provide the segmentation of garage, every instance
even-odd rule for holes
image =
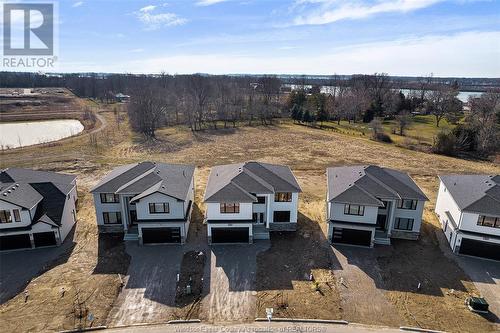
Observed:
[[[165,227],[163,228],[142,228],[142,238],[143,244],[152,244],[173,243],[181,243],[181,231],[179,227]]]
[[[212,239],[212,243],[249,243],[249,227],[235,227],[233,228],[211,228]]]
[[[332,235],[332,243],[336,243],[356,245],[365,246],[371,246],[372,231],[366,230],[351,229],[345,228],[334,227]]]
[[[500,244],[498,244],[482,241],[464,238],[462,238],[461,244],[459,252],[461,254],[487,258],[487,259],[500,260]]]
[[[35,246],[36,247],[54,246],[57,245],[56,237],[54,232],[43,232],[41,233],[34,233],[33,235]]]
[[[0,236],[0,250],[7,250],[22,249],[31,248],[31,244],[29,234],[17,234],[19,235]]]

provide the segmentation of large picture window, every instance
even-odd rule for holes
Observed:
[[[275,194],[275,202],[291,202],[292,200],[292,193],[290,192],[278,192],[276,193]]]
[[[396,218],[395,220],[394,229],[403,230],[413,230],[414,219],[408,218]]]
[[[482,226],[497,228],[500,228],[500,217],[485,216],[481,215],[480,215],[478,220],[477,225]]]
[[[163,202],[165,203],[149,203],[149,213],[153,214],[168,213],[169,213],[169,203]]]
[[[122,223],[121,212],[104,212],[103,215],[104,224],[120,224]]]
[[[220,213],[239,213],[240,211],[240,207],[239,203],[220,203]]]
[[[274,211],[273,216],[273,222],[290,222],[290,211]]]
[[[398,207],[399,209],[416,210],[417,204],[417,200],[405,199],[403,199],[398,201]]]
[[[0,223],[10,223],[12,222],[12,218],[11,213],[9,210],[0,210]]]
[[[118,203],[120,202],[119,197],[119,195],[112,193],[101,193],[100,195],[101,203]]]
[[[347,204],[345,204],[344,209],[344,214],[347,215],[352,215],[363,216],[364,214],[364,209],[365,207],[361,205]]]

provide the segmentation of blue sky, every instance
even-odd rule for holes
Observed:
[[[385,72],[395,75],[420,75],[500,77],[500,1],[472,0],[296,0],[172,0],[168,1],[140,0],[96,0],[70,1],[59,1],[59,71],[79,71],[169,73],[252,73],[343,74]]]

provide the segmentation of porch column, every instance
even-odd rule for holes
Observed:
[[[128,217],[126,197],[122,195],[120,195],[120,199],[121,211],[123,227],[125,232],[127,232],[128,228],[129,220],[128,222]]]
[[[269,229],[270,225],[270,218],[271,220],[270,214],[270,210],[271,200],[273,200],[273,194],[270,194],[266,196],[266,228]]]
[[[31,244],[31,248],[35,248],[35,246],[34,237],[32,233],[29,233],[30,243]]]
[[[388,219],[388,237],[390,237],[391,236],[394,223],[395,210],[397,205],[397,200],[392,200],[394,201],[390,201],[390,207]]]

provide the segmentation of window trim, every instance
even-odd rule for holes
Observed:
[[[292,202],[292,192],[276,192],[274,198],[274,202]]]
[[[118,194],[112,193],[100,193],[100,199],[101,203],[106,204],[111,204],[120,203],[120,199]],[[108,196],[110,196],[113,195],[113,201],[108,201]]]
[[[220,203],[219,206],[219,210],[221,214],[239,214],[240,212],[240,203]],[[229,209],[232,205],[232,211],[228,211],[228,207]]]
[[[477,223],[478,226],[480,226],[492,228],[500,228],[500,217],[496,217],[485,215],[479,215]],[[493,219],[493,221],[492,225],[485,225],[484,223],[486,218]]]
[[[169,204],[168,202],[161,202],[157,203],[149,203],[148,208],[149,206],[149,213],[152,214],[168,214],[170,213]],[[156,211],[156,205],[162,205],[163,207],[163,211]]]
[[[418,204],[418,200],[412,199],[400,199],[402,200],[398,200],[398,204],[397,208],[399,209],[410,210],[416,210]],[[411,201],[411,207],[409,208],[404,207],[403,202],[409,202],[407,201]]]
[[[365,207],[364,205],[354,204],[344,204],[344,215],[359,216],[364,216]],[[357,207],[357,213],[351,213],[351,207]]]
[[[396,230],[411,231],[412,231],[414,226],[415,219],[413,218],[396,217],[394,223],[394,227],[392,227]],[[408,227],[411,223],[411,228],[402,228],[400,227],[402,220],[406,220]]]
[[[108,225],[118,225],[123,223],[121,212],[103,212],[103,224]],[[110,220],[109,218],[110,214],[114,214],[116,218],[117,222],[113,223],[109,222]]]

